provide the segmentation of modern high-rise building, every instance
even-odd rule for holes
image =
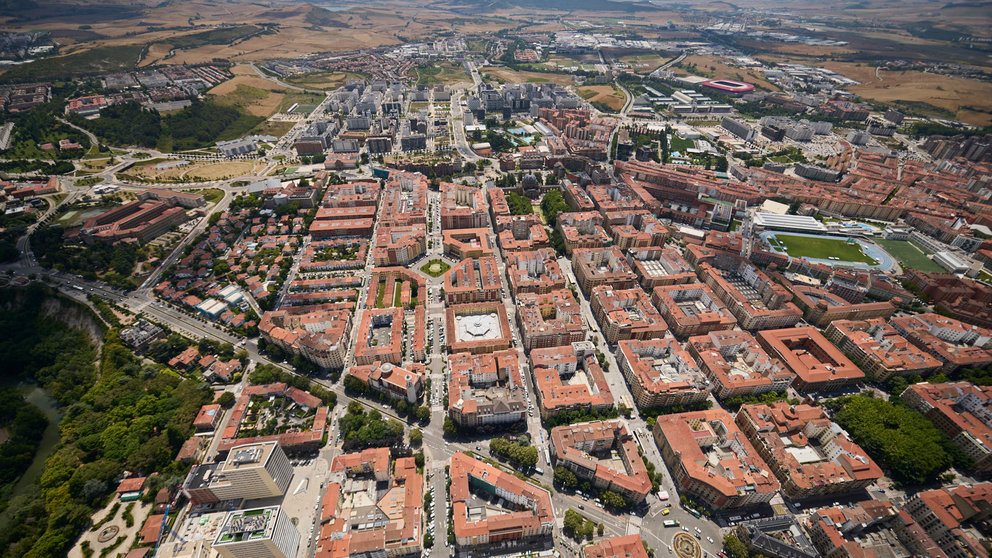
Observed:
[[[296,556],[301,538],[299,533],[286,513],[278,506],[234,511],[227,516],[212,545],[221,558],[291,558]]]
[[[284,495],[293,474],[292,467],[285,453],[276,441],[271,441],[234,447],[224,462],[201,465],[195,468],[188,478],[183,490],[187,497],[195,504],[235,500],[251,500]]]

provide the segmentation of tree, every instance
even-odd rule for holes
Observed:
[[[434,536],[429,533],[425,533],[423,540],[423,546],[426,548],[432,548],[434,544]]]
[[[600,496],[603,502],[604,506],[620,510],[626,509],[629,505],[625,498],[619,494],[612,491],[608,490],[601,492]]]
[[[419,452],[414,455],[415,463],[418,468],[423,468],[425,464],[425,455],[423,452]]]
[[[565,511],[565,517],[563,525],[563,530],[572,536],[575,536],[580,534],[584,519],[582,515],[571,509]]]
[[[424,406],[419,406],[416,410],[416,415],[417,419],[421,422],[425,422],[429,420],[431,415],[430,407]]]
[[[234,394],[228,391],[224,391],[216,401],[222,408],[227,409],[231,408],[234,404],[236,400]]]
[[[455,437],[458,433],[458,427],[450,417],[445,417],[443,425],[443,432],[444,436],[449,437]]]
[[[423,440],[423,435],[421,430],[414,428],[409,433],[409,438],[411,445],[420,445]]]
[[[749,554],[746,545],[742,542],[733,534],[726,534],[723,539],[724,549],[730,558],[748,558]]]
[[[605,525],[601,523],[599,523],[597,527],[597,531],[599,536],[603,536],[605,531]]]
[[[567,488],[574,489],[578,484],[578,480],[575,474],[571,471],[562,466],[558,466],[554,468],[554,482]]]

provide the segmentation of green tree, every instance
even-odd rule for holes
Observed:
[[[601,523],[599,523],[597,527],[597,531],[599,536],[603,536],[605,531],[605,525]]]
[[[421,430],[414,428],[409,433],[409,438],[411,445],[420,445],[423,440],[423,435]]]
[[[419,422],[426,422],[430,419],[431,413],[430,408],[426,406],[419,406],[416,410],[416,416]]]
[[[629,505],[625,498],[619,494],[612,491],[607,490],[600,493],[600,498],[602,499],[604,506],[620,510],[626,509]]]
[[[725,535],[723,541],[724,549],[730,558],[748,558],[749,554],[746,545],[737,538],[734,534],[730,533],[730,534]]]
[[[459,431],[457,426],[454,422],[450,417],[445,417],[443,425],[443,432],[444,436],[448,437],[452,437],[457,435]]]
[[[573,489],[578,486],[578,479],[574,473],[562,466],[558,466],[554,468],[554,482],[566,488]]]
[[[225,409],[231,408],[234,404],[236,400],[234,394],[228,391],[224,391],[216,401],[220,405]]]

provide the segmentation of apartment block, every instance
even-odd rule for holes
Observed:
[[[489,227],[489,221],[485,201],[485,194],[483,189],[444,182],[440,186],[441,197],[440,203],[441,230],[458,229],[477,229]]]
[[[878,381],[885,381],[894,376],[904,376],[914,374],[925,375],[940,368],[943,363],[914,345],[905,338],[891,325],[881,318],[864,320],[836,320],[831,322],[824,332],[824,336],[846,353],[852,355],[866,375],[871,375]]]
[[[495,255],[488,228],[478,228],[476,229],[466,229],[444,230],[443,235],[443,248],[445,254],[458,260],[470,258],[480,258]]]
[[[550,238],[543,225],[539,215],[528,215],[496,216],[495,226],[499,246],[504,253],[536,250],[550,247]]]
[[[335,303],[311,306],[291,306],[275,311],[268,311],[264,313],[258,327],[261,337],[267,341],[294,355],[298,354],[322,368],[330,369],[343,367],[348,348],[352,323],[351,312],[341,309],[337,309]]]
[[[317,526],[315,558],[396,558],[403,556],[420,555],[423,550],[424,524],[424,478],[418,473],[414,457],[397,458],[391,466],[389,448],[376,448],[338,456],[332,461],[330,481],[321,500]]]
[[[647,339],[664,338],[668,328],[660,313],[652,304],[648,295],[639,287],[628,289],[615,289],[611,286],[602,285],[594,288],[590,299],[592,311],[601,326],[608,343],[613,344],[626,339]]]
[[[943,432],[960,448],[974,460],[973,470],[984,473],[992,470],[992,388],[984,386],[975,386],[967,382],[955,382],[939,384],[920,383],[907,387],[900,397],[908,406],[924,415],[939,429]]]
[[[190,474],[183,486],[183,493],[195,504],[212,503],[241,500],[253,500],[281,496],[285,493],[293,475],[293,469],[285,453],[278,443],[274,441],[259,443],[249,443],[235,446],[229,452],[225,461],[196,466]]]
[[[446,304],[453,304],[498,301],[502,300],[502,283],[496,258],[491,256],[475,259],[467,259],[455,265],[444,274],[444,291]]]
[[[771,391],[784,393],[796,378],[795,374],[776,358],[769,356],[753,336],[745,331],[725,330],[689,338],[687,347],[711,382],[714,395],[721,399],[764,393]]]
[[[780,401],[770,405],[743,405],[736,416],[736,423],[757,449],[763,460],[769,465],[781,484],[783,495],[791,499],[798,499],[864,490],[883,476],[883,472],[861,447],[854,443],[846,432],[830,420],[822,408],[805,404],[795,405]]]
[[[988,551],[982,541],[984,537],[977,529],[977,524],[987,517],[992,497],[992,483],[981,483],[973,486],[962,485],[949,490],[940,489],[917,492],[907,500],[904,509],[925,531],[949,558],[988,557]]]
[[[355,180],[340,184],[326,184],[325,193],[319,205],[325,207],[377,207],[381,189],[379,180],[365,180]]]
[[[596,543],[587,545],[582,548],[583,558],[649,558],[640,535],[634,534],[603,539]]]
[[[218,529],[216,537],[213,541],[212,548],[222,558],[294,558],[297,554],[301,537],[299,532],[286,512],[277,506],[263,508],[239,510],[230,512],[222,526]]]
[[[629,211],[617,211],[604,213],[606,231],[613,239],[614,245],[624,252],[634,249],[653,247],[663,247],[672,231],[660,222],[652,213],[646,210],[631,210]]]
[[[521,543],[552,535],[555,519],[550,492],[457,451],[451,458],[449,468],[452,517],[456,546],[460,548],[485,546],[487,552],[502,551]],[[498,513],[489,517],[486,511],[486,500],[497,497],[507,503],[507,513]]]
[[[397,365],[402,364],[403,350],[403,326],[404,316],[402,308],[369,308],[364,311],[358,330],[354,353],[355,362],[359,365],[369,365],[379,362],[387,362]]]
[[[890,322],[895,329],[913,344],[942,362],[941,372],[951,373],[961,367],[980,367],[992,364],[992,330],[964,323],[958,320],[933,313],[923,314],[893,318]]]
[[[510,283],[511,291],[515,298],[521,293],[545,294],[557,290],[566,288],[568,284],[552,249],[541,249],[533,251],[527,251],[504,254],[507,275]]]
[[[825,327],[834,320],[862,320],[876,318],[888,318],[896,312],[896,305],[889,301],[858,303],[852,303],[837,295],[821,288],[807,285],[789,285],[794,295],[793,301],[802,311],[807,322],[818,327]]]
[[[708,287],[724,302],[736,319],[741,328],[751,331],[790,327],[795,325],[802,317],[802,311],[791,301],[792,295],[783,285],[773,282],[770,278],[747,261],[740,259],[731,259],[718,268],[706,260],[698,265],[698,273]]]
[[[584,293],[589,296],[593,288],[600,285],[610,285],[618,289],[630,289],[637,285],[637,278],[619,249],[612,247],[610,248],[588,249],[580,249],[572,253],[572,262],[573,270],[576,280]]]
[[[653,246],[649,247],[632,249],[628,251],[628,262],[638,277],[641,285],[646,291],[651,292],[657,286],[693,283],[698,281],[694,269],[682,256],[676,249]]]
[[[552,457],[555,466],[562,466],[571,471],[580,479],[589,480],[597,489],[616,492],[634,504],[641,503],[650,491],[652,486],[646,467],[638,452],[639,446],[624,423],[620,420],[587,422],[553,428],[550,435],[553,450]],[[614,451],[621,461],[620,465],[613,461]]]
[[[733,417],[722,409],[711,410],[659,416],[653,430],[655,441],[679,491],[715,510],[748,506],[769,502],[779,490],[780,484],[771,470],[734,422]]]
[[[799,327],[793,328],[759,331],[758,340],[770,355],[777,357],[797,376],[792,385],[797,390],[802,392],[815,391],[830,391],[859,382],[864,378],[864,373],[814,327]]]
[[[187,220],[187,216],[184,208],[161,201],[147,201],[137,200],[109,210],[84,222],[79,232],[86,242],[114,243],[127,239],[134,239],[141,242],[147,242],[154,239]]]
[[[560,289],[545,294],[523,293],[516,296],[516,316],[524,348],[528,350],[537,348],[556,347],[584,340],[586,331],[581,314],[581,308],[569,289]]]
[[[450,372],[448,395],[448,415],[459,427],[482,428],[488,427],[499,428],[510,423],[525,421],[528,405],[524,393],[524,382],[521,374],[517,350],[510,349],[489,354],[456,353],[448,356]]]
[[[701,283],[687,283],[683,284],[658,286],[654,288],[651,301],[658,309],[674,335],[681,339],[696,335],[701,335],[714,331],[731,329],[738,323],[734,316],[709,287]]]
[[[589,212],[560,213],[557,218],[557,227],[564,241],[566,253],[570,255],[577,249],[590,248],[594,249],[606,246],[611,239],[602,226],[603,218],[599,212],[587,211]]]
[[[627,340],[619,342],[618,351],[618,362],[624,374],[638,407],[645,409],[697,403],[707,399],[711,389],[708,381],[693,358],[674,338],[645,340]]]
[[[591,342],[581,341],[570,345],[532,350],[529,356],[542,417],[546,418],[562,411],[577,409],[605,409],[613,406],[614,400],[602,369],[596,358],[595,347]]]
[[[385,394],[392,399],[402,399],[411,404],[417,404],[423,392],[426,375],[424,365],[420,363],[414,363],[401,367],[388,362],[376,362],[371,365],[354,366],[350,367],[347,373],[366,384],[374,391]]]
[[[376,233],[376,240],[373,252],[373,259],[375,266],[405,266],[424,255],[426,251],[426,245],[427,230],[425,225],[420,224],[405,226],[380,226]]]

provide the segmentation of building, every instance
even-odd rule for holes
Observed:
[[[668,327],[646,293],[639,287],[628,289],[615,289],[611,286],[601,285],[593,289],[591,300],[591,308],[603,331],[608,343],[613,344],[625,339],[652,339],[665,337]]]
[[[115,243],[122,240],[132,239],[142,242],[147,242],[154,239],[187,220],[187,216],[185,210],[168,202],[135,200],[86,220],[78,231],[86,242]]]
[[[992,330],[964,323],[958,320],[933,313],[897,317],[890,320],[891,325],[908,340],[922,350],[933,356],[942,363],[941,372],[949,373],[963,367],[980,367],[992,364]]]
[[[121,330],[120,337],[131,349],[140,354],[145,352],[152,341],[166,337],[164,331],[156,325],[139,318],[131,326]]]
[[[631,210],[627,211],[617,211],[605,213],[605,227],[612,238],[615,246],[625,253],[629,253],[631,250],[652,247],[663,247],[668,239],[671,229],[662,224],[653,214],[646,210]]]
[[[506,271],[510,284],[511,292],[515,298],[522,293],[544,294],[566,288],[567,284],[553,250],[546,248],[541,250],[515,252],[504,255],[506,263]]]
[[[561,346],[584,340],[586,332],[582,318],[580,305],[569,289],[561,289],[544,294],[521,293],[516,296],[516,316],[521,336],[523,347],[528,350],[538,348]]]
[[[499,215],[495,217],[494,224],[497,235],[497,240],[503,253],[537,250],[550,247],[550,238],[543,225],[540,216],[532,215]]]
[[[852,441],[846,432],[830,420],[822,408],[805,404],[795,405],[780,401],[770,405],[743,405],[736,416],[736,422],[775,474],[781,484],[783,495],[793,500],[832,494],[865,490],[883,475],[882,471],[863,449]]]
[[[397,366],[390,362],[377,362],[371,365],[349,367],[348,373],[370,387],[374,391],[385,394],[392,399],[406,400],[410,404],[416,405],[422,396],[426,374],[423,363],[413,363],[404,367]]]
[[[311,306],[287,306],[280,310],[265,312],[258,326],[261,337],[267,341],[294,355],[298,354],[322,368],[329,369],[343,368],[349,342],[349,338],[352,327],[351,311],[336,308],[336,304],[323,304]]]
[[[716,296],[722,300],[736,319],[740,327],[750,331],[790,327],[795,325],[802,317],[802,311],[791,301],[792,295],[785,287],[773,281],[761,271],[745,260],[727,258],[719,268],[706,261],[697,264],[699,275]]]
[[[745,331],[713,331],[707,334],[689,338],[687,347],[711,382],[714,395],[721,399],[765,393],[770,391],[785,393],[794,380],[796,376],[777,359],[769,356],[751,334]]]
[[[978,522],[987,517],[992,491],[992,483],[982,483],[972,486],[963,485],[949,490],[941,489],[918,492],[908,499],[904,507],[905,511],[917,522],[949,558],[988,557],[988,552],[982,540],[984,537],[969,523]]]
[[[941,384],[919,383],[907,387],[900,396],[907,405],[925,416],[970,457],[974,460],[973,470],[984,473],[992,471],[992,388],[981,386],[975,386],[967,382],[942,383]]]
[[[218,425],[223,414],[221,406],[217,404],[209,404],[201,407],[193,421],[194,428],[199,432],[206,432],[215,430]]]
[[[466,259],[452,267],[444,275],[444,294],[446,304],[453,304],[501,301],[503,288],[496,258],[489,256],[475,259]]]
[[[661,339],[620,341],[618,349],[618,360],[638,407],[644,409],[677,405],[686,405],[706,400],[710,392],[710,385],[693,358],[674,338]]]
[[[256,152],[258,149],[254,140],[249,138],[243,138],[241,139],[226,141],[221,141],[216,143],[216,148],[225,156],[231,158],[239,156],[246,155]]]
[[[576,249],[588,248],[597,249],[608,245],[611,239],[602,226],[603,218],[599,212],[591,211],[586,212],[562,213],[558,215],[556,225],[564,242],[566,253],[572,255]]]
[[[913,374],[926,375],[941,367],[942,363],[933,356],[915,346],[905,338],[891,325],[881,318],[866,320],[836,320],[831,322],[824,332],[824,336],[853,358],[866,374],[874,377],[876,381],[883,382],[894,376],[904,376]]]
[[[681,339],[714,331],[732,329],[737,323],[736,319],[709,287],[701,283],[686,283],[673,285],[655,286],[651,301],[658,309],[674,335]]]
[[[649,558],[640,535],[635,534],[603,539],[597,543],[584,546],[582,550],[583,554],[583,558]]]
[[[635,504],[641,503],[653,487],[646,467],[640,456],[638,443],[621,420],[588,422],[556,427],[551,430],[550,436],[553,449],[552,457],[554,466],[561,466],[573,472],[579,479],[588,480],[598,489],[611,491],[621,495],[629,502]],[[614,452],[621,462],[617,464],[613,458]]]
[[[477,229],[456,229],[443,231],[443,246],[445,254],[458,260],[470,258],[478,258],[495,255],[488,228],[479,228]]]
[[[610,248],[588,249],[579,249],[572,253],[572,265],[576,280],[584,293],[589,296],[594,287],[602,285],[609,285],[619,289],[630,289],[638,284],[638,279],[620,250],[615,247]]]
[[[464,186],[445,182],[440,185],[441,196],[440,201],[441,230],[458,229],[481,229],[489,226],[488,212],[486,212],[485,193],[482,189],[469,186]]]
[[[512,341],[512,333],[505,305],[500,301],[448,305],[446,309],[446,326],[448,349],[450,353],[469,352],[475,354],[486,353],[508,349]]]
[[[195,467],[188,476],[182,490],[185,496],[195,504],[213,503],[231,501],[270,498],[284,495],[293,475],[293,469],[285,453],[278,443],[274,441],[237,445],[230,449],[224,462],[200,465]]]
[[[850,506],[821,508],[812,513],[807,520],[805,526],[815,546],[825,558],[877,558],[881,556],[927,556],[933,558],[943,558],[947,556],[906,511],[898,509],[892,502],[868,500]]]
[[[376,240],[373,252],[373,260],[376,267],[393,266],[405,266],[424,255],[427,248],[427,229],[425,224],[414,224],[405,226],[379,227],[376,233]]]
[[[423,174],[390,170],[388,174],[388,180],[381,193],[380,216],[379,226],[403,226],[415,224],[426,224],[428,180]]]
[[[875,318],[887,318],[895,313],[897,305],[889,301],[852,303],[837,295],[824,289],[810,285],[798,284],[792,284],[788,286],[794,294],[793,301],[802,311],[807,322],[818,327],[825,327],[834,320],[863,320]]]
[[[221,558],[292,558],[296,556],[300,542],[300,534],[288,515],[279,506],[231,511],[213,542],[212,547]]]
[[[769,502],[781,487],[774,474],[735,423],[732,416],[722,409],[711,410],[659,416],[653,430],[655,441],[679,491],[714,510],[755,505]]]
[[[817,391],[830,391],[859,382],[864,378],[864,373],[855,365],[836,347],[832,344],[814,327],[797,327],[783,329],[759,331],[758,340],[769,354],[781,360],[796,376],[792,386],[800,392]]]
[[[390,308],[368,308],[364,311],[358,330],[358,338],[355,344],[354,358],[357,365],[370,365],[379,362],[388,362],[399,366],[403,361],[403,333],[404,313],[402,308],[392,307]]]
[[[451,481],[450,496],[455,543],[460,548],[485,546],[488,552],[501,551],[517,544],[552,535],[555,517],[549,492],[458,451],[450,458],[449,473]],[[494,497],[500,498],[508,509],[505,513],[488,516],[484,501]],[[482,498],[474,497],[473,493],[481,494]]]
[[[524,394],[524,382],[521,374],[517,351],[511,349],[488,354],[459,353],[450,355],[447,360],[450,371],[448,395],[448,415],[459,427],[504,429],[507,424],[525,421],[528,404]]]
[[[613,406],[614,400],[602,369],[597,361],[594,345],[586,340],[569,345],[531,350],[529,356],[540,409],[543,419],[563,411],[578,409],[605,409]]]
[[[397,558],[401,556],[419,556],[423,550],[424,526],[424,478],[418,471],[413,457],[397,458],[391,466],[389,448],[375,448],[337,456],[332,463],[330,481],[319,504],[315,558]]]
[[[639,279],[641,286],[650,293],[656,286],[694,283],[698,281],[697,277],[693,268],[681,255],[677,249],[656,247],[637,248],[628,251],[628,261]]]

